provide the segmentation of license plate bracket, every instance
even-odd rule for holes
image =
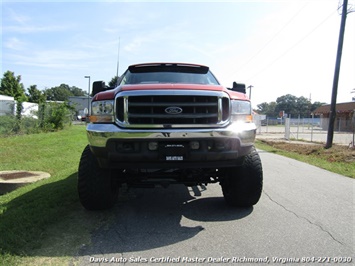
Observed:
[[[162,160],[167,161],[182,161],[186,158],[187,150],[186,145],[182,143],[163,143],[165,144],[161,144],[159,148],[159,152]]]

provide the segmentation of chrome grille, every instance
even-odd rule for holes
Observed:
[[[181,127],[179,128],[193,127],[222,126],[229,119],[229,98],[224,93],[216,92],[209,92],[195,91],[195,93],[189,92],[154,91],[146,92],[125,92],[118,96],[116,100],[116,116],[119,124],[124,127],[145,128],[153,128]]]

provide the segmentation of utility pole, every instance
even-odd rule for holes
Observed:
[[[117,59],[117,63],[116,78],[117,78],[116,82],[116,86],[118,86],[118,82],[119,78],[118,76],[119,72],[119,64],[120,48],[120,36],[119,38],[118,44]]]
[[[343,3],[342,9],[342,13],[340,29],[338,44],[336,62],[333,82],[331,102],[329,117],[329,121],[327,137],[327,141],[325,147],[327,149],[332,147],[333,142],[334,130],[334,126],[336,115],[336,103],[338,84],[340,68],[342,52],[342,50],[344,38],[345,27],[347,14],[347,10],[348,0],[344,0]]]
[[[87,113],[85,114],[86,118],[86,122],[89,122],[88,117],[89,115],[90,117],[90,76],[84,76],[84,78],[88,78],[88,96],[87,101],[88,99],[88,104]]]

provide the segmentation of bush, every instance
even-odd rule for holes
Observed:
[[[7,115],[3,116],[0,116],[0,135],[10,135],[14,133],[14,131],[13,129],[16,122],[16,119],[14,115]]]
[[[72,112],[71,107],[64,103],[59,103],[53,102],[51,103],[45,103],[39,105],[39,110],[34,117],[27,117],[23,116],[18,120],[18,116],[12,115],[0,116],[0,135],[28,134],[43,132],[48,132],[63,129],[65,125],[70,125],[71,123]]]
[[[40,104],[39,107],[38,116],[40,121],[39,123],[40,129],[41,127],[43,131],[51,131],[56,130],[63,129],[65,124],[70,124],[72,115],[71,112],[71,108],[66,104],[53,102],[51,103]]]

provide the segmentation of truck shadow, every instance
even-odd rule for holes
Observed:
[[[218,185],[210,185],[206,188],[202,187],[188,188],[182,185],[172,185],[167,188],[157,187],[153,189],[134,188],[121,193],[119,201],[112,209],[103,211],[86,211],[78,201],[76,186],[77,182],[77,173],[73,173],[67,178],[39,186],[0,206],[2,212],[0,216],[0,251],[6,252],[10,254],[27,254],[27,256],[48,256],[52,257],[73,256],[91,256],[114,253],[149,250],[178,243],[194,237],[204,230],[204,222],[231,221],[241,219],[251,214],[254,208],[242,209],[228,207],[223,198]],[[18,222],[21,220],[32,221],[42,220],[45,227],[35,226],[28,228],[28,223]],[[90,238],[90,245],[83,245],[77,250],[78,242],[87,243],[87,237]],[[39,208],[45,210],[45,214],[32,211]],[[20,208],[22,211],[21,218],[16,217]],[[62,197],[67,198],[64,205]],[[89,232],[89,236],[82,236]],[[52,215],[58,218],[53,220]],[[66,239],[71,239],[68,244]]]
[[[82,247],[78,255],[81,256],[90,255],[90,256],[148,250],[173,244],[192,238],[205,229],[202,222],[207,221],[212,221],[214,222],[236,220],[241,219],[247,216],[252,212],[253,208],[241,209],[228,207],[224,201],[223,197],[204,197],[198,198],[194,195],[200,195],[204,193],[204,188],[198,190],[196,187],[192,190],[182,185],[173,185],[166,188],[157,187],[153,189],[147,189],[135,188],[123,193],[120,198],[120,203],[116,205],[112,211],[114,213],[114,219],[104,228],[100,228],[92,233],[91,245]]]

